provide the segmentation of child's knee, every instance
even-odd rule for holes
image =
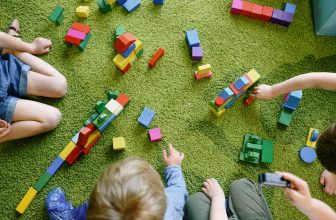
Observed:
[[[59,98],[65,96],[65,95],[67,92],[67,82],[65,77],[63,76],[59,77],[58,76],[57,81],[55,87],[55,96]]]
[[[43,117],[43,123],[46,131],[48,131],[52,130],[56,128],[60,121],[62,116],[60,111],[56,108],[54,108],[52,107],[48,112],[48,114]]]

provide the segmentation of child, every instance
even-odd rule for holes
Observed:
[[[138,157],[133,156],[117,162],[110,166],[104,173],[98,181],[91,194],[89,202],[73,210],[71,218],[76,220],[85,219],[85,215],[89,219],[148,220],[175,220],[182,219],[184,214],[183,209],[185,203],[187,199],[187,191],[185,181],[182,172],[181,165],[184,158],[184,154],[176,151],[170,143],[168,156],[166,150],[162,150],[162,155],[166,166],[164,174],[167,185],[165,189],[160,176],[148,162]],[[62,204],[57,205],[57,200],[61,203],[65,196],[55,194],[59,189],[54,189],[55,193],[49,196],[58,199],[47,199],[47,205],[49,216],[51,220],[61,219],[65,214],[64,210],[56,209],[50,211],[49,207],[55,206],[61,206]]]
[[[234,181],[230,186],[229,193],[229,209],[232,213],[228,212],[225,208],[225,196],[223,191],[215,179],[208,179],[203,184],[202,190],[205,194],[201,193],[197,193],[190,196],[185,208],[185,219],[188,220],[213,220],[238,219],[242,220],[259,219],[271,220],[272,216],[266,201],[261,191],[260,186],[247,179],[242,179]],[[294,206],[311,220],[319,220],[317,219],[331,220],[336,218],[335,212],[327,205],[321,201],[311,197],[309,188],[306,182],[299,178],[289,173],[278,173],[285,179],[291,182],[292,188],[285,188],[284,193]]]
[[[296,76],[285,81],[271,86],[269,85],[262,84],[256,87],[254,91],[255,96],[260,99],[272,99],[280,95],[286,94],[291,91],[306,89],[311,88],[319,88],[327,90],[336,90],[336,73],[320,72],[322,73],[309,73]],[[320,182],[324,187],[324,191],[329,194],[332,195],[336,194],[336,128],[336,124],[331,124],[321,135],[317,142],[317,148],[316,150],[318,158],[326,169],[321,175]]]
[[[53,107],[37,102],[20,98],[29,95],[56,98],[66,95],[67,85],[65,77],[49,64],[42,60],[32,55],[33,54],[39,55],[48,53],[50,51],[52,44],[50,40],[43,38],[37,38],[31,43],[26,43],[20,39],[19,23],[16,18],[9,27],[8,34],[0,32],[0,48],[3,48],[0,57],[0,143],[11,140],[28,137],[52,130],[57,126],[61,118],[61,114],[59,110]]]

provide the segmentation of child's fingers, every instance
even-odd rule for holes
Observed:
[[[203,187],[201,189],[203,193],[207,194],[207,189]]]
[[[206,182],[203,182],[203,185],[206,189],[210,187],[208,186],[210,186],[208,182],[204,181]]]
[[[320,180],[320,184],[323,186],[325,186],[325,180],[324,176],[321,176]]]
[[[184,153],[181,153],[181,157],[180,157],[182,161],[184,158]]]
[[[171,146],[173,145],[169,143],[168,145],[169,151],[169,155],[171,155],[174,151],[175,150],[173,146]]]
[[[162,156],[165,162],[166,160],[167,162],[167,153],[165,149],[162,149]]]

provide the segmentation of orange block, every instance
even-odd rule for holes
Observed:
[[[83,32],[87,34],[90,32],[91,28],[89,26],[76,22],[75,22],[72,27],[72,29],[76,29],[75,30]]]
[[[246,16],[250,16],[251,13],[253,9],[253,5],[255,4],[245,1],[243,1],[243,7],[241,13],[241,15]]]
[[[256,4],[254,4],[252,10],[251,14],[250,15],[251,18],[256,19],[260,19],[263,9],[263,6]]]
[[[122,93],[117,97],[116,101],[124,107],[128,104],[129,100],[128,96],[124,93]]]
[[[164,54],[164,50],[163,48],[159,48],[154,55],[150,60],[148,63],[150,68],[154,68],[157,62]]]
[[[65,42],[71,44],[78,46],[79,46],[82,40],[81,39],[66,35],[64,39]]]
[[[263,9],[262,13],[261,14],[260,19],[266,21],[270,21],[272,17],[273,13],[274,8],[273,10],[273,8],[264,6]]]
[[[132,66],[130,62],[124,69],[120,69],[118,68],[124,75],[127,71],[128,73],[128,71],[131,67]]]
[[[121,54],[127,50],[131,44],[133,44],[136,40],[136,38],[131,34],[127,32],[124,34],[119,36],[116,40],[114,45],[114,49],[120,54]]]

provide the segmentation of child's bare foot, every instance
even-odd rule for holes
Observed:
[[[20,25],[18,19],[14,19],[11,23],[9,27],[8,26],[8,30],[7,33],[12,36],[14,37],[21,38],[20,33]],[[14,51],[9,49],[3,48],[2,53],[3,54],[9,53],[13,54],[14,52]]]
[[[5,121],[0,119],[0,138],[3,137],[8,134],[11,128],[10,124]]]
[[[330,195],[332,195],[336,194],[336,174],[332,173],[327,170],[324,170],[322,174],[321,173],[320,182],[324,187],[324,191]]]

